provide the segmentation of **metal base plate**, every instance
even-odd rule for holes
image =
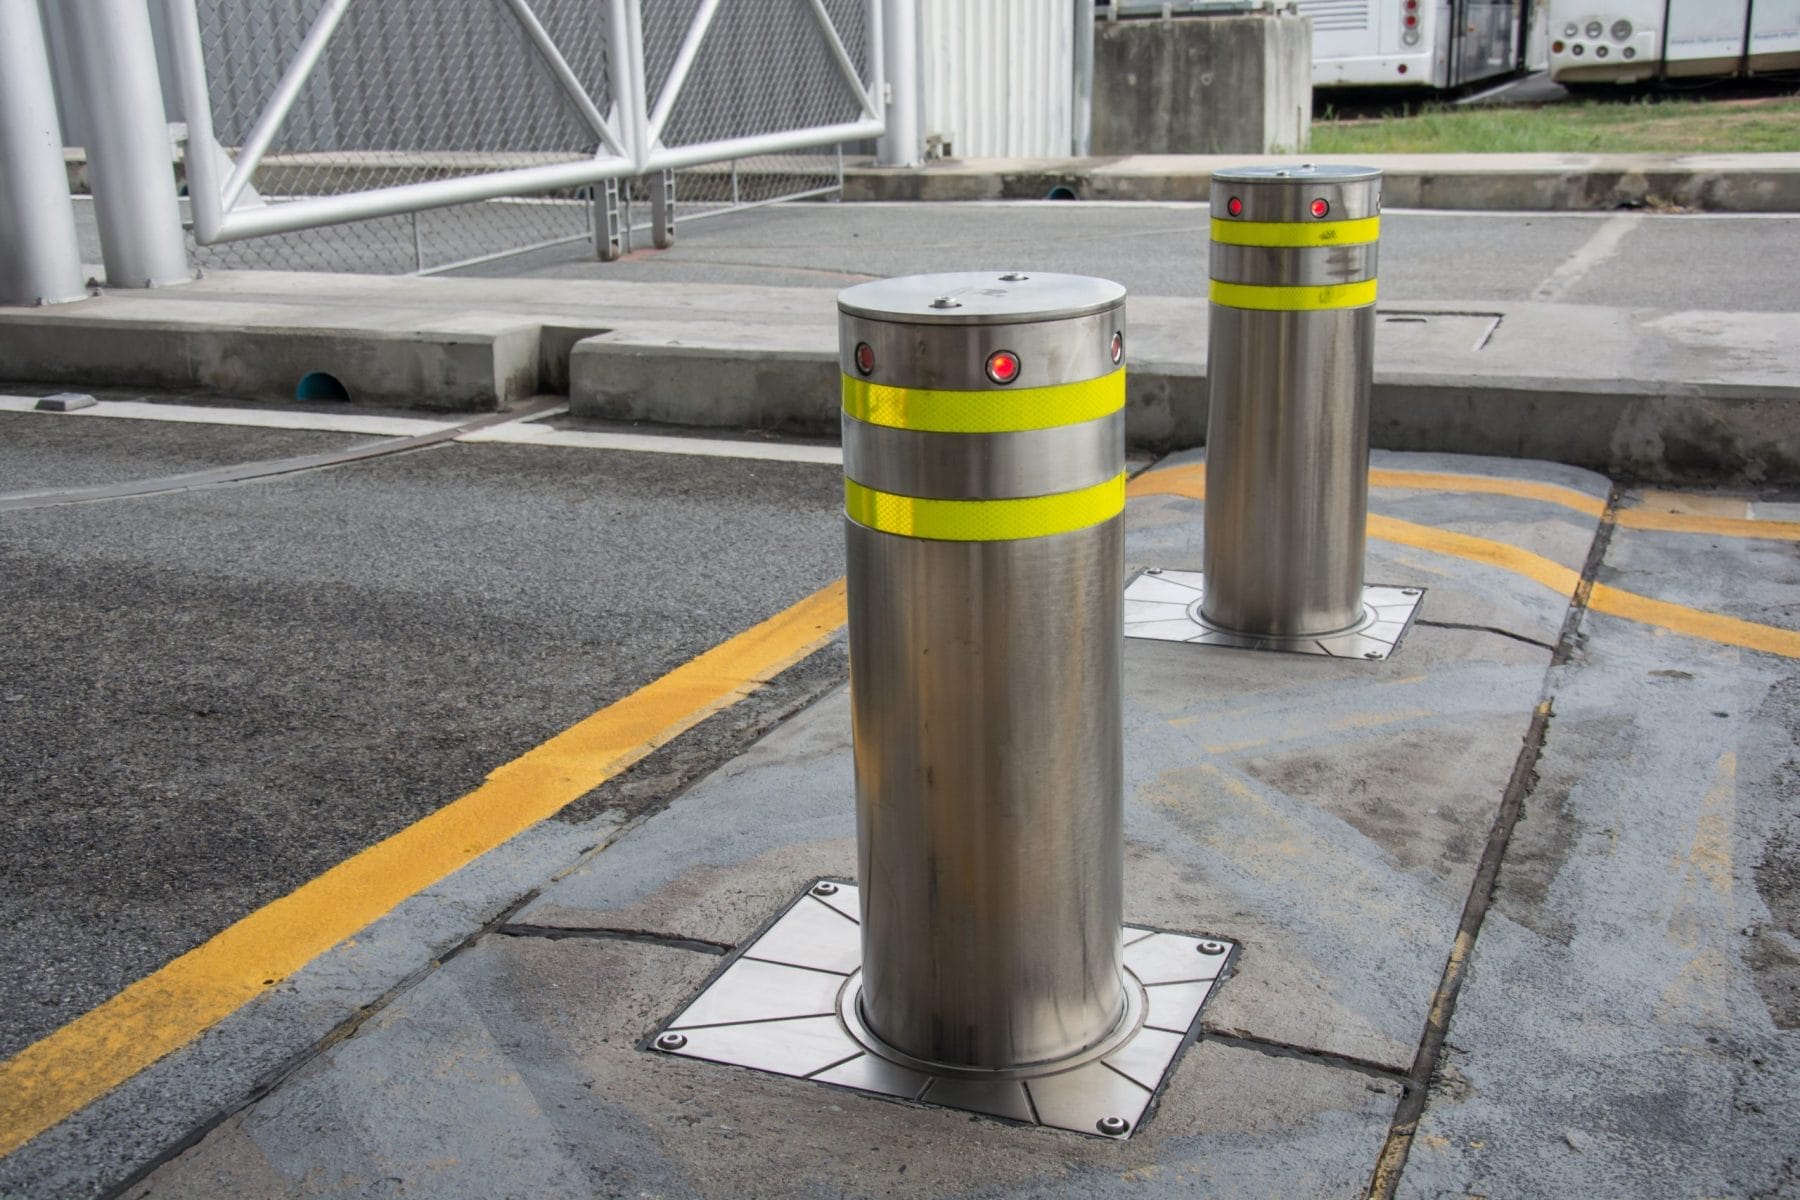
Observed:
[[[1426,589],[1378,585],[1364,586],[1364,618],[1350,629],[1326,636],[1289,638],[1249,635],[1208,625],[1199,613],[1203,595],[1202,572],[1151,568],[1134,573],[1125,587],[1125,636],[1133,638],[1382,661],[1394,653],[1415,617]]]
[[[854,884],[822,879],[811,884],[767,929],[739,951],[684,1009],[644,1044],[647,1049],[807,1079],[884,1096],[1104,1137],[1127,1138],[1140,1126],[1180,1052],[1197,1036],[1199,1013],[1233,957],[1233,942],[1127,925],[1124,933],[1129,1035],[1104,1054],[1024,1077],[968,1070],[934,1071],[882,1057],[882,1048],[862,1025],[855,1003],[860,991],[861,930],[858,891]]]

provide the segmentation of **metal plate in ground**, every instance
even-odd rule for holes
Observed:
[[[672,1055],[709,1060],[925,1104],[949,1107],[1096,1136],[1127,1138],[1140,1127],[1183,1048],[1197,1035],[1199,1013],[1230,961],[1235,946],[1223,940],[1129,926],[1122,932],[1133,1035],[1102,1056],[1056,1072],[1022,1078],[976,1078],[935,1074],[886,1059],[854,1032],[862,1023],[846,1013],[860,986],[861,934],[857,888],[847,882],[820,880],[810,885],[763,933],[745,946],[648,1044],[648,1048]]]
[[[1414,620],[1426,589],[1383,585],[1364,586],[1364,618],[1352,629],[1336,634],[1304,638],[1259,637],[1221,629],[1204,623],[1200,611],[1203,593],[1202,572],[1149,568],[1132,575],[1124,589],[1126,637],[1377,661],[1391,657]]]

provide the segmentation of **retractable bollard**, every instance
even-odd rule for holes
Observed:
[[[1419,591],[1364,587],[1369,441],[1381,175],[1374,167],[1305,166],[1226,169],[1212,175],[1208,368],[1210,400],[1207,430],[1203,576],[1157,570],[1155,583],[1131,582],[1128,634],[1370,659],[1387,657],[1408,627]],[[1184,586],[1204,593],[1177,617],[1177,606],[1193,599],[1167,590]]]
[[[1300,637],[1346,631],[1362,621],[1367,493],[1369,402],[1372,374],[1380,172],[1368,167],[1314,166],[1225,170],[1212,176],[1211,314],[1208,356],[1207,503],[1205,514],[1205,620],[1224,629],[1275,637]]]
[[[1098,1045],[1117,1030],[1126,1010],[1121,979],[1122,853],[1121,651],[1124,478],[1123,288],[1078,276],[976,274],[901,278],[849,288],[839,299],[844,411],[850,653],[864,946],[861,1013],[871,1032],[907,1059],[975,1068],[1013,1068],[1065,1059]]]
[[[1124,290],[1112,282],[1075,276],[971,273],[891,279],[847,289],[839,298],[852,721],[859,881],[817,879],[647,1044],[652,1049],[1103,1136],[1127,1137],[1137,1128],[1234,950],[1226,940],[1123,926],[1122,606],[1124,477]]]

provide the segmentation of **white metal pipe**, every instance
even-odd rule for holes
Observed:
[[[184,282],[191,278],[175,186],[172,146],[166,121],[146,0],[63,0],[58,8],[67,38],[78,94],[87,119],[86,147],[108,285],[116,287],[154,287]]]
[[[649,146],[646,124],[645,79],[642,54],[642,29],[641,10],[638,0],[610,0],[608,42],[609,72],[614,104],[613,112],[619,137],[627,151],[627,156],[640,171],[644,170]]]
[[[882,71],[886,103],[884,133],[877,145],[877,163],[883,166],[914,166],[922,162],[922,88],[919,53],[919,15],[916,0],[884,0],[879,14],[872,14],[871,21],[879,18]]]
[[[879,120],[866,119],[839,125],[742,137],[721,141],[656,151],[645,166],[644,171],[676,169],[731,158],[780,153],[878,136],[885,127]]]
[[[625,153],[624,149],[571,67],[526,0],[505,0],[513,14],[547,64],[563,92],[606,147],[622,157]]]
[[[232,172],[223,189],[222,206],[228,212],[236,203],[322,56],[332,35],[348,9],[351,0],[330,0],[308,32],[293,61],[289,64],[265,108],[240,149]]]
[[[70,198],[47,49],[36,0],[0,0],[0,113],[0,243],[0,305],[38,305],[78,299],[84,295],[79,248]]]
[[[701,44],[720,6],[721,0],[705,0],[693,19],[664,82],[649,120],[647,146],[654,148],[659,144],[674,103],[678,98],[695,61]]]
[[[829,14],[821,0],[808,0],[816,22],[843,80],[865,114],[871,117],[879,117],[882,113],[878,102],[864,87],[856,67],[839,37]]]
[[[225,213],[212,242],[228,242],[242,239],[504,197],[571,188],[609,178],[638,174],[637,166],[627,159],[608,156],[589,160],[427,181],[387,188],[279,202]]]
[[[204,61],[204,56],[195,0],[162,0],[170,42],[169,48],[176,92],[187,131],[184,165],[188,187],[190,217],[197,243],[210,245],[218,235],[223,209],[220,198],[221,181],[214,151],[216,145]]]
[[[1071,106],[1071,153],[1076,156],[1088,156],[1091,150],[1092,104],[1094,74],[1095,0],[1073,0],[1073,72]]]

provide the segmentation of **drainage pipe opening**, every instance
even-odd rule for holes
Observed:
[[[336,376],[324,371],[311,371],[302,376],[295,389],[295,399],[302,401],[329,401],[348,402],[351,398],[347,388]]]

